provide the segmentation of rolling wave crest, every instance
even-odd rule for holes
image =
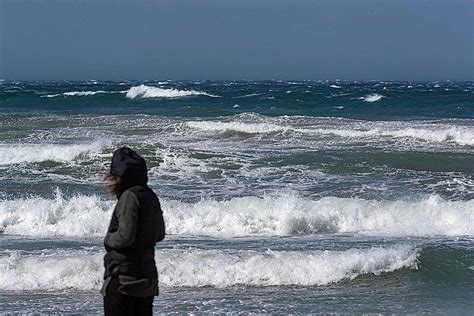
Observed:
[[[256,286],[305,285],[321,285],[353,279],[361,275],[373,274],[378,275],[385,272],[390,272],[405,268],[417,269],[417,250],[407,246],[395,246],[386,248],[352,249],[341,251],[273,251],[269,250],[265,252],[216,250],[182,249],[165,249],[158,252],[156,258],[161,285],[173,287],[199,287],[210,286],[223,288],[237,285]],[[19,251],[13,251],[0,258],[0,280],[0,290],[65,290],[70,289],[89,290],[98,289],[102,283],[102,253],[87,251],[55,250],[54,252],[44,251],[40,254],[26,254]]]
[[[175,200],[162,200],[163,209],[168,233],[182,235],[195,235],[225,237],[250,236],[282,236],[345,233],[378,236],[433,236],[440,235],[449,236],[474,235],[474,212],[474,201],[448,201],[436,196],[416,201],[383,201],[348,198],[325,197],[318,200],[312,200],[291,195],[282,195],[274,197],[242,197],[224,201],[205,200],[195,203],[187,203]],[[96,196],[77,195],[66,200],[59,191],[53,199],[35,197],[0,201],[0,227],[4,228],[6,234],[41,236],[65,235],[70,236],[102,236],[106,229],[114,202],[110,200],[103,200]]]
[[[199,96],[218,97],[218,96],[199,91],[193,90],[180,90],[171,88],[167,89],[145,85],[141,85],[132,87],[126,92],[126,97],[130,99],[141,98],[177,98],[191,96]]]

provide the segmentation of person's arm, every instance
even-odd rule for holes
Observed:
[[[116,214],[118,221],[118,228],[115,232],[108,232],[104,240],[104,244],[109,247],[115,249],[120,249],[131,245],[135,240],[137,223],[139,208],[139,203],[135,194],[129,191],[125,191],[120,197],[116,209]]]
[[[161,210],[161,205],[159,202],[159,211],[158,209],[159,214],[158,231],[157,237],[156,238],[157,243],[165,238],[165,225],[163,217],[162,208]]]

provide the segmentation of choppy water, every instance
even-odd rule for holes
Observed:
[[[113,149],[127,144],[147,158],[151,186],[162,200],[169,236],[158,245],[156,258],[160,275],[161,295],[155,301],[156,312],[238,312],[275,313],[354,312],[469,314],[474,308],[474,119],[473,84],[469,82],[250,82],[4,82],[0,84],[0,226],[4,233],[0,235],[0,312],[54,312],[101,313],[102,240],[115,202],[99,190],[99,177],[106,172]]]

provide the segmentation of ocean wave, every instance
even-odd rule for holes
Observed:
[[[366,126],[354,123],[349,123],[343,127],[339,128],[335,128],[331,126],[324,128],[319,128],[318,124],[310,125],[306,125],[303,127],[294,126],[296,122],[288,122],[285,124],[281,122],[275,123],[271,120],[256,122],[245,122],[238,117],[233,121],[228,122],[216,121],[190,121],[186,122],[186,126],[196,130],[221,133],[234,132],[248,134],[283,133],[292,132],[310,135],[334,135],[351,138],[375,138],[379,141],[380,137],[395,138],[409,138],[430,143],[454,143],[460,145],[474,145],[474,131],[471,127],[461,126],[437,125],[421,125],[412,127],[407,124],[386,124],[383,126],[380,124],[367,124]]]
[[[453,236],[474,235],[474,200],[466,201],[448,201],[436,196],[416,201],[383,201],[348,198],[325,197],[318,200],[312,200],[292,195],[235,198],[225,201],[205,200],[195,203],[187,203],[176,200],[163,199],[162,204],[168,233],[182,235],[197,235],[222,237],[267,236],[281,236],[346,233],[376,236]],[[6,234],[34,236],[101,236],[105,231],[114,202],[94,196],[77,195],[67,200],[59,193],[52,199],[35,197],[0,201],[0,227],[4,228]]]
[[[111,142],[102,140],[98,140],[91,143],[65,145],[59,144],[0,144],[0,165],[7,165],[19,163],[31,163],[45,161],[51,161],[62,162],[71,161],[82,155],[98,153]]]
[[[94,254],[86,251],[71,251],[57,250],[51,253],[43,253],[31,255],[27,255],[20,251],[12,251],[6,256],[0,256],[0,290],[12,291],[47,290],[51,291],[58,290],[88,290],[99,289],[102,283],[103,267],[103,255],[99,253]]]
[[[4,200],[0,201],[0,227],[4,227],[4,233],[17,235],[36,236],[58,236],[99,237],[105,234],[107,227],[114,205],[114,201],[102,200],[96,195],[89,196],[79,195],[66,199],[63,196],[60,191],[57,191],[54,198],[50,199],[37,197],[33,197],[11,200]]]
[[[142,85],[131,87],[126,93],[126,97],[131,99],[140,98],[177,98],[191,96],[198,96],[219,97],[205,92],[193,90],[180,90],[171,88],[169,89],[165,89],[157,87],[150,86]]]
[[[269,123],[248,123],[236,121],[232,122],[206,121],[193,121],[185,123],[187,126],[196,129],[209,132],[236,132],[250,134],[268,133],[281,132],[285,132],[291,129],[291,127],[283,126],[275,124]]]
[[[353,249],[337,251],[267,251],[263,252],[253,251],[207,250],[193,249],[164,249],[157,252],[156,259],[161,285],[173,287],[199,287],[210,286],[222,288],[238,285],[257,286],[303,285],[307,286],[322,285],[353,279],[359,276],[370,274],[377,275],[398,270],[403,268],[416,269],[418,251],[410,246],[394,246],[385,248],[377,247],[366,249]],[[45,250],[37,254],[30,254],[20,251],[10,251],[0,258],[0,290],[14,291],[35,290],[97,290],[101,287],[103,268],[102,253],[84,250],[60,250],[52,251]]]
[[[127,91],[106,91],[101,90],[97,91],[75,91],[67,92],[56,94],[50,94],[44,95],[44,97],[53,98],[51,97],[66,96],[90,96],[100,94],[120,93],[124,93]]]
[[[157,259],[161,284],[176,287],[186,286],[193,287],[211,286],[216,287],[226,287],[238,285],[252,286],[313,285],[322,285],[353,279],[361,275],[373,274],[378,275],[382,273],[394,271],[404,268],[416,268],[417,250],[407,246],[397,246],[388,248],[352,249],[341,251],[273,251],[269,250],[265,252],[251,251],[243,251],[233,252],[218,250],[175,250],[161,251]]]
[[[455,127],[441,127],[426,128],[410,127],[402,128],[378,127],[366,130],[346,129],[336,129],[332,128],[322,129],[315,130],[319,133],[324,134],[331,134],[346,137],[356,138],[371,137],[378,137],[407,138],[418,139],[423,141],[435,143],[450,142],[456,143],[460,145],[474,145],[474,131],[470,128],[463,127],[459,126]]]
[[[384,98],[384,96],[376,93],[372,94],[370,94],[363,97],[360,97],[359,99],[364,101],[365,102],[376,102]]]
[[[470,223],[474,222],[474,201],[447,201],[437,196],[433,196],[419,201],[382,201],[347,198],[325,197],[318,200],[311,200],[291,195],[282,195],[277,197],[246,197],[236,198],[226,201],[203,201],[193,204],[176,201],[168,201],[164,202],[169,232],[175,234],[220,236],[225,237],[259,235],[290,235],[313,234],[350,233],[369,235],[384,235],[393,236],[474,235],[474,226]]]
[[[340,89],[343,87],[337,85],[333,84],[334,85],[330,85],[331,88]]]

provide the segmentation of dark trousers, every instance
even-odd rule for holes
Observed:
[[[146,316],[149,315],[153,315],[153,302],[154,296],[141,298],[129,296],[123,294],[118,291],[119,283],[118,277],[112,277],[106,289],[106,295],[104,298],[104,311],[106,316],[122,316],[142,315]]]

